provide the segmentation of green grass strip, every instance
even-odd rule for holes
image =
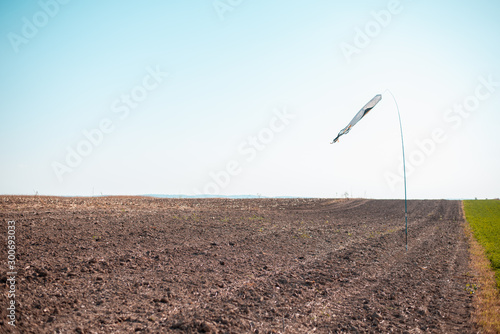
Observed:
[[[484,248],[487,256],[491,263],[491,267],[495,272],[497,286],[500,290],[500,200],[465,200],[464,203],[465,216],[472,229],[474,236]]]

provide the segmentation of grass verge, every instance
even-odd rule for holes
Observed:
[[[474,201],[463,201],[464,212],[467,222],[465,226],[465,230],[469,243],[469,248],[471,260],[471,265],[477,277],[479,289],[475,299],[475,320],[481,327],[485,333],[500,333],[500,293],[498,287],[498,266],[496,273],[493,269],[491,258],[494,258],[491,254],[500,254],[495,252],[499,250],[500,244],[500,215],[500,201]]]
[[[472,229],[474,236],[484,248],[487,256],[491,263],[491,267],[495,271],[497,286],[500,290],[500,200],[468,200],[464,202],[465,217]]]

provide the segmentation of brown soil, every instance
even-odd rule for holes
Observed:
[[[114,333],[135,331],[149,333],[327,333],[347,332],[469,333],[478,331],[471,320],[472,309],[471,294],[466,287],[473,279],[469,273],[468,256],[459,201],[409,201],[409,249],[404,251],[404,202],[395,200],[261,199],[161,199],[129,197],[71,198],[4,196],[0,198],[1,244],[1,262],[0,279],[5,287],[7,267],[7,222],[15,219],[17,255],[16,308],[17,326],[14,331],[25,333]],[[7,288],[0,298],[0,332],[8,332],[14,330],[7,322]]]

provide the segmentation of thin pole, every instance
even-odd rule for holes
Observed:
[[[386,91],[388,91],[392,97],[395,103],[397,109],[399,121],[401,137],[402,151],[403,164],[404,180],[405,205],[405,236],[406,252],[408,249],[408,224],[407,203],[407,192],[406,175],[405,158],[404,145],[403,132],[401,118],[399,109],[398,104],[394,96],[391,91],[387,89]]]

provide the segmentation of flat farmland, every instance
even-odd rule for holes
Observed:
[[[2,228],[0,245],[2,294],[0,298],[0,331],[26,333],[116,333],[125,332],[164,333],[331,333],[346,332],[471,333],[478,331],[472,321],[472,292],[466,288],[475,282],[470,270],[460,201],[418,200],[408,202],[409,222],[408,251],[405,250],[404,217],[404,202],[399,200],[339,199],[163,199],[140,197],[114,197],[72,198],[28,196],[1,196],[0,200]],[[16,221],[16,328],[8,325],[7,271],[7,221]]]

